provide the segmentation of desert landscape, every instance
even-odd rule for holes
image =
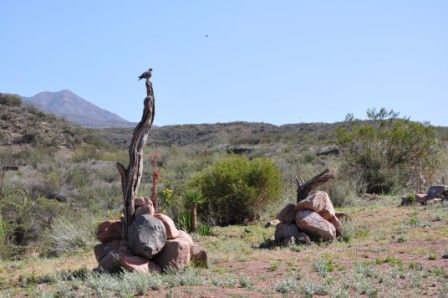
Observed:
[[[0,9],[7,12],[0,23],[7,44],[0,52],[0,63],[6,67],[0,73],[0,297],[448,297],[448,124],[443,116],[446,103],[447,45],[441,41],[448,28],[444,16],[448,6],[438,3],[352,3],[348,4],[261,3],[193,4],[177,3],[176,9],[160,3],[111,4],[103,14],[100,4],[79,3],[65,6],[46,0],[39,4],[3,2]],[[24,52],[20,44],[33,42],[35,51]],[[151,27],[142,17],[154,9]],[[133,26],[145,27],[145,38],[135,32]],[[25,63],[32,65],[25,80],[22,75]],[[73,37],[77,37],[84,43],[81,47]]]

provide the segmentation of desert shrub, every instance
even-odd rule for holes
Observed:
[[[94,221],[85,218],[75,221],[62,216],[55,219],[52,223],[47,236],[48,247],[46,249],[47,255],[56,256],[66,253],[72,253],[83,249],[94,243],[94,238],[93,234],[94,228]]]
[[[8,106],[21,106],[22,102],[22,100],[20,96],[13,94],[0,93],[0,104]]]
[[[49,228],[54,219],[62,212],[63,207],[62,203],[41,197],[33,199],[21,191],[16,190],[11,192],[6,192],[3,198],[0,202],[1,232],[3,240],[0,250],[1,256],[5,258],[13,257],[14,258],[20,258],[22,254],[28,247],[35,246],[41,239],[44,231]]]
[[[435,171],[435,167],[437,163],[438,143],[436,130],[428,124],[412,122],[407,119],[396,118],[397,114],[392,111],[380,110],[381,111],[370,110],[367,115],[371,121],[362,122],[356,121],[346,126],[338,128],[337,133],[338,142],[343,152],[342,171],[349,177],[353,175],[360,176],[366,187],[366,191],[370,193],[389,193],[395,189],[411,185],[417,188],[425,183],[425,177],[430,180]]]
[[[222,159],[213,164],[201,172],[193,178],[190,184],[198,189],[206,198],[206,202],[199,207],[199,212],[202,217],[211,217],[210,219],[217,224],[221,225],[242,223],[246,220],[253,220],[263,210],[266,205],[275,200],[279,199],[282,186],[282,178],[279,170],[272,160],[265,158],[256,158],[251,160],[244,156],[236,156],[232,155]]]

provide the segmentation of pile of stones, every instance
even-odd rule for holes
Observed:
[[[407,206],[415,204],[425,205],[430,204],[438,203],[444,201],[448,201],[448,185],[434,185],[428,188],[427,193],[419,193],[410,196],[402,197],[401,206]]]
[[[197,266],[207,267],[207,254],[204,248],[193,242],[192,237],[184,231],[177,229],[172,219],[164,214],[155,212],[152,201],[148,198],[137,198],[135,201],[136,212],[135,213],[135,219],[129,228],[127,242],[122,239],[122,231],[123,225],[122,220],[109,220],[99,224],[97,232],[97,238],[100,243],[94,247],[95,256],[98,262],[98,266],[97,271],[114,273],[122,270],[142,272],[142,273],[161,272],[171,269],[180,269],[188,265],[192,262]]]
[[[310,243],[310,241],[333,241],[342,233],[342,227],[329,196],[326,192],[321,191],[317,191],[296,204],[288,204],[281,210],[277,216],[278,224],[276,225],[275,238],[275,243],[280,244],[287,245],[305,243]]]

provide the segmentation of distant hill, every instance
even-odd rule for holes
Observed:
[[[23,97],[24,103],[27,104],[32,105],[44,112],[51,113],[64,118],[69,121],[85,127],[96,128],[130,127],[134,127],[133,123],[129,122],[115,114],[100,108],[86,100],[69,90],[63,90],[58,92],[41,92],[31,97]]]

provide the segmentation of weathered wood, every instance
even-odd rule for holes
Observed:
[[[128,230],[134,219],[135,209],[134,201],[139,187],[143,170],[143,150],[147,140],[148,134],[153,122],[155,113],[155,101],[152,84],[148,79],[145,84],[146,84],[147,95],[144,101],[144,106],[142,118],[133,131],[133,136],[129,148],[129,164],[126,169],[121,163],[117,163],[117,168],[121,178],[123,197],[124,213],[123,234],[123,238],[126,242],[128,238]]]
[[[330,172],[328,168],[321,173],[317,175],[311,179],[305,182],[301,179],[296,179],[297,187],[297,203],[306,198],[312,190],[319,186],[323,184],[334,177],[335,176],[331,173]]]

